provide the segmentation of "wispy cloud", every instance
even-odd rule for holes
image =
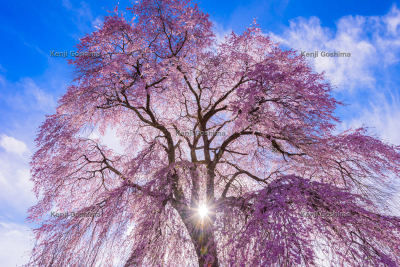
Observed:
[[[253,22],[254,18],[263,17],[264,23],[272,24],[275,22],[273,18],[282,16],[289,4],[289,0],[271,0],[267,1],[263,0],[253,0],[251,1],[241,1],[236,8],[232,13],[230,17],[229,25],[235,29],[240,31],[244,30],[243,23],[244,21],[248,26]]]
[[[225,36],[228,36],[232,31],[232,29],[231,28],[227,28],[223,25],[215,21],[212,21],[213,25],[213,29],[216,36],[216,41],[219,43],[225,39]]]
[[[100,26],[98,25],[102,23],[101,17],[100,16],[94,17],[90,7],[86,2],[80,2],[80,7],[76,7],[68,0],[63,0],[63,6],[68,9],[68,10],[73,12],[73,16],[72,19],[74,23],[77,27],[80,32],[83,33],[89,33],[93,31],[95,26]],[[74,37],[81,37],[77,35],[75,36],[74,34]]]
[[[364,125],[370,127],[371,132],[377,134],[380,138],[393,144],[400,145],[400,125],[399,121],[400,115],[400,98],[398,94],[391,94],[389,98],[381,93],[376,93],[371,101],[362,104],[364,105],[356,104],[355,108],[358,109],[357,115],[344,121],[344,123],[340,126],[340,130],[345,130],[352,126],[357,127]]]
[[[23,78],[16,82],[11,82],[7,80],[3,77],[0,77],[0,91],[2,91],[2,100],[6,102],[8,106],[12,109],[18,109],[21,111],[34,110],[38,110],[47,111],[55,107],[56,103],[52,95],[48,93],[43,89],[41,89],[33,79],[29,78]]]
[[[339,130],[344,130],[354,126],[370,126],[372,131],[391,143],[400,144],[400,125],[397,120],[400,116],[400,88],[394,80],[398,75],[398,65],[400,61],[400,11],[395,3],[387,14],[380,16],[348,16],[340,18],[336,23],[336,28],[323,27],[319,18],[313,17],[308,19],[299,17],[290,21],[289,26],[285,28],[281,34],[268,33],[269,36],[287,48],[308,52],[320,51],[317,58],[307,57],[314,66],[316,71],[320,72],[325,71],[327,77],[336,88],[340,99],[351,105],[343,108],[347,111],[342,113],[343,124],[339,126]],[[321,57],[321,51],[330,52],[338,51],[351,53],[351,57]]]

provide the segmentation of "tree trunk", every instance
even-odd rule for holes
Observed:
[[[219,265],[218,259],[217,250],[214,234],[211,230],[206,231],[206,229],[203,229],[205,230],[201,232],[196,236],[198,236],[197,240],[193,240],[195,241],[196,253],[198,257],[199,267],[218,267]]]

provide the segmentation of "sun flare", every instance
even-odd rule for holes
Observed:
[[[204,216],[206,216],[208,212],[208,210],[206,206],[204,205],[203,205],[199,207],[198,211],[201,217],[204,218]]]

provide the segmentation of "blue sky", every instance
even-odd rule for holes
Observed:
[[[350,105],[339,109],[337,113],[343,120],[340,130],[364,124],[371,126],[373,131],[390,142],[400,145],[400,4],[395,1],[297,1],[233,0],[227,1],[203,0],[199,5],[212,16],[218,36],[222,36],[230,31],[241,32],[250,25],[255,17],[266,34],[281,43],[283,47],[303,51],[338,51],[351,53],[351,58],[318,58],[309,60],[318,72],[325,70],[328,78],[336,87],[336,96]],[[35,132],[47,114],[52,114],[58,98],[65,90],[71,80],[71,69],[64,58],[50,58],[50,51],[74,50],[74,46],[84,34],[93,31],[107,13],[106,9],[112,9],[118,1],[77,1],[73,0],[39,1],[4,1],[0,10],[0,52],[0,142],[0,261],[4,267],[23,263],[27,258],[21,258],[23,251],[30,250],[28,227],[24,223],[27,208],[35,203],[35,199],[30,191],[32,187],[29,177],[29,158],[35,150],[34,142]],[[130,5],[130,1],[119,1],[120,8]],[[113,143],[112,135],[107,141]]]

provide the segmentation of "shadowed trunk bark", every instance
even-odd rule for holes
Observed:
[[[214,235],[212,231],[207,232],[209,233],[204,232],[199,236],[199,240],[197,240],[196,253],[198,257],[199,267],[219,267],[218,255],[217,254],[217,249]]]

